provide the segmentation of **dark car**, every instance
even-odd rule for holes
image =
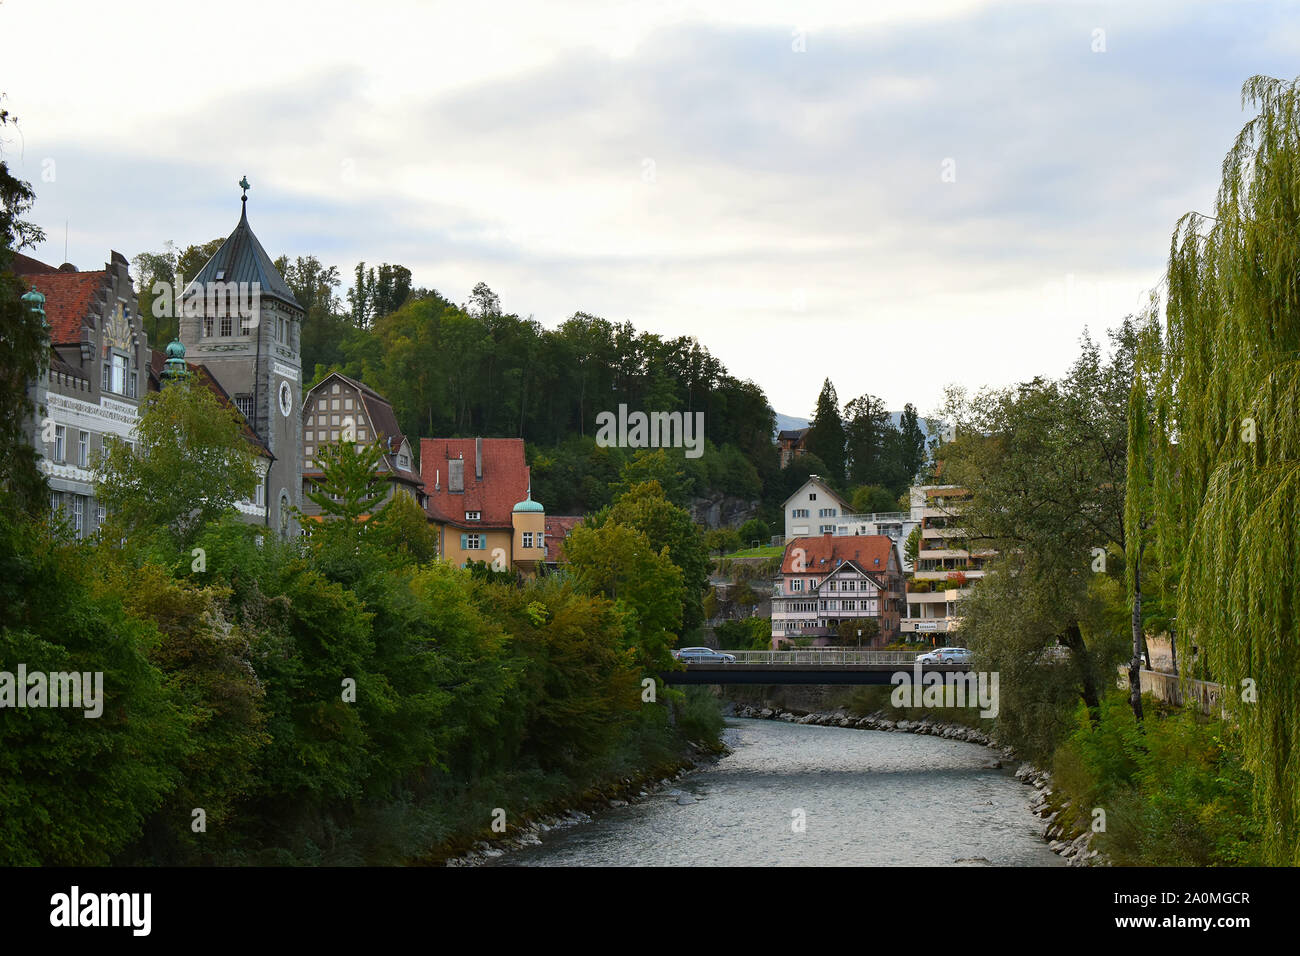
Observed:
[[[673,653],[680,660],[686,663],[736,663],[736,656],[704,647],[687,647]]]

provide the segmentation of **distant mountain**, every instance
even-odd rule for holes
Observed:
[[[779,432],[785,430],[796,430],[809,427],[810,423],[808,419],[790,416],[777,413],[775,430],[773,436],[774,440]]]
[[[776,426],[773,437],[774,441],[779,432],[785,430],[795,430],[809,427],[810,423],[809,419],[785,415],[776,413]],[[896,428],[900,427],[903,411],[891,411],[889,414],[892,425]],[[943,424],[938,420],[921,417],[920,424],[924,432],[931,423],[937,429]]]

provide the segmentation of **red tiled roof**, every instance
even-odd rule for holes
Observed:
[[[528,495],[530,470],[526,464],[523,439],[482,438],[482,481],[476,478],[475,462],[476,438],[442,439],[425,438],[420,440],[420,470],[428,500],[427,509],[431,518],[463,528],[511,528],[512,507]],[[450,492],[448,460],[464,459],[464,492]],[[468,510],[481,512],[481,520],[467,522],[464,515]]]
[[[51,330],[51,342],[55,345],[78,344],[81,340],[81,330],[92,310],[96,295],[107,284],[108,276],[106,269],[92,272],[44,272],[20,274],[23,284],[33,286],[46,297],[44,307]]]
[[[544,535],[545,555],[544,560],[552,562],[560,560],[560,553],[561,547],[571,531],[583,520],[583,516],[548,516],[544,520]]]
[[[886,535],[834,535],[827,533],[820,536],[799,537],[791,539],[786,545],[781,568],[781,574],[798,574],[803,573],[820,576],[830,573],[842,561],[854,561],[863,571],[888,573],[889,557],[894,542]],[[803,567],[795,569],[796,548],[803,549]]]

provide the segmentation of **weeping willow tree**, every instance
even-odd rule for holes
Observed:
[[[1141,522],[1153,520],[1161,563],[1178,570],[1176,629],[1181,657],[1197,647],[1200,663],[1222,684],[1241,733],[1245,761],[1254,777],[1267,859],[1276,864],[1300,864],[1300,593],[1300,113],[1300,83],[1255,76],[1243,86],[1243,106],[1259,109],[1227,153],[1213,216],[1192,212],[1180,219],[1172,238],[1161,358],[1150,380],[1135,376],[1131,435],[1150,451],[1149,468],[1129,468],[1129,534],[1141,541]],[[1130,580],[1131,597],[1141,594]]]

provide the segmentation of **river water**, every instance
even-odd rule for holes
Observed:
[[[982,768],[995,752],[980,746],[931,736],[790,724],[782,721],[728,719],[724,740],[733,752],[714,765],[694,772],[638,803],[602,812],[591,822],[542,834],[542,844],[507,853],[495,865],[580,866],[617,865],[667,866],[888,865],[936,865],[1060,866],[1065,863],[1040,840],[1041,823],[1026,807],[1032,791],[1005,771]],[[688,794],[693,803],[680,804],[678,793]]]

